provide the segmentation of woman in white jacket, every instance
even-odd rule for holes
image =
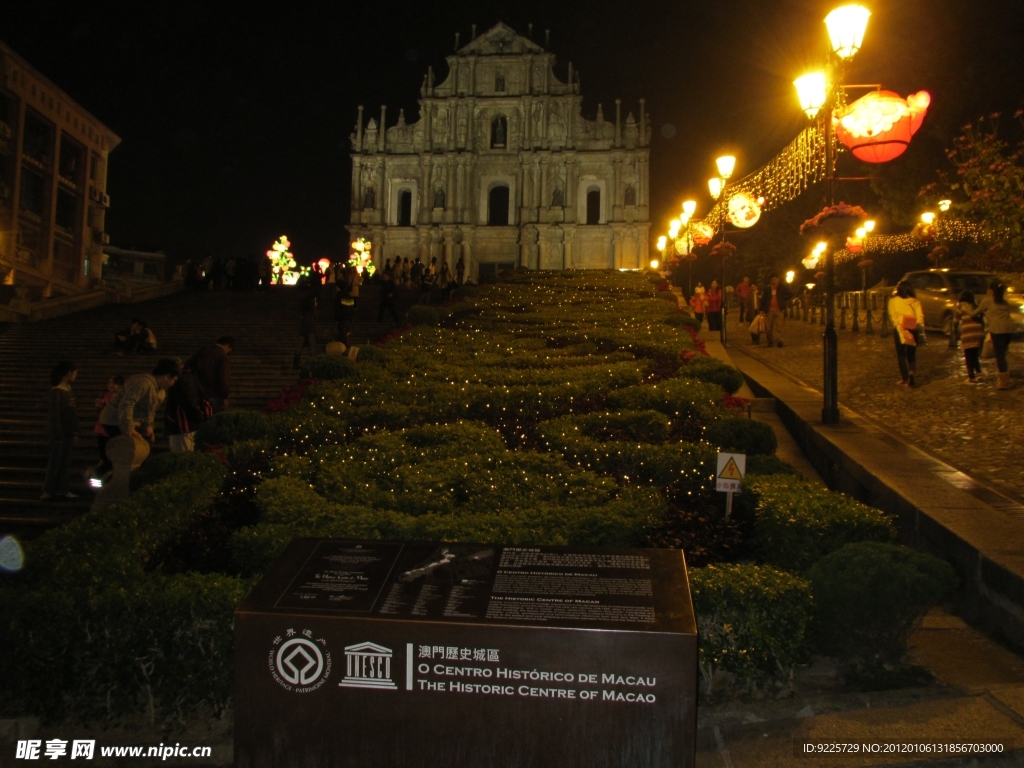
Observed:
[[[897,384],[915,387],[916,350],[919,342],[923,339],[924,319],[923,308],[912,287],[908,281],[899,281],[895,293],[888,302],[888,311],[893,330],[898,362],[902,379]]]

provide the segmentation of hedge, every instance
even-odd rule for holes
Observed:
[[[714,565],[690,571],[691,590],[699,633],[699,667],[710,697],[713,693],[717,672],[726,671],[736,676],[743,688],[772,688],[785,683],[792,677],[794,666],[806,657],[805,634],[812,615],[811,589],[808,582],[794,575],[769,566],[743,565]]]
[[[771,455],[777,450],[778,440],[772,427],[767,424],[749,419],[736,417],[716,420],[709,425],[705,434],[705,439],[723,450],[750,455]]]
[[[899,663],[906,649],[907,637],[928,609],[946,597],[956,584],[956,577],[951,565],[930,555],[892,544],[870,541],[849,544],[819,560],[808,572],[816,604],[812,634],[818,649],[824,654],[887,663]]]
[[[735,368],[717,359],[707,356],[699,355],[684,363],[681,372],[683,376],[718,385],[732,395],[744,385],[743,375]]]
[[[861,541],[892,542],[897,537],[893,520],[883,512],[795,476],[777,475],[770,477],[756,477],[746,484],[756,499],[755,521],[751,544],[759,561],[798,573],[804,572],[820,559],[850,543]]]
[[[227,470],[215,456],[199,454],[184,462],[190,468],[151,483],[124,501],[97,514],[85,515],[26,544],[26,572],[0,592],[4,621],[0,631],[0,677],[4,682],[7,706],[56,718],[71,713],[83,718],[111,717],[145,710],[155,723],[171,715],[181,716],[202,706],[221,711],[231,699],[232,610],[249,588],[249,582],[222,574],[172,574],[162,572],[155,558],[163,547],[206,511],[218,493]]]

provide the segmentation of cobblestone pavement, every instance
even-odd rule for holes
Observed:
[[[918,348],[916,389],[896,385],[900,378],[892,336],[881,338],[877,312],[874,334],[865,334],[863,312],[860,333],[839,329],[839,403],[880,424],[902,439],[928,452],[974,478],[1024,502],[1024,340],[1014,340],[1008,358],[1013,388],[1004,392],[995,390],[995,360],[983,361],[984,383],[977,385],[967,385],[961,350],[948,348],[948,338],[934,331],[929,334],[928,344]],[[729,350],[740,349],[820,391],[823,378],[822,325],[786,318],[784,348],[770,348],[752,345],[749,333],[736,331],[730,335]]]

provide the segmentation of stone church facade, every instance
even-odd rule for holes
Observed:
[[[638,122],[631,113],[622,121],[620,100],[616,100],[614,121],[606,120],[599,105],[595,121],[584,118],[578,78],[569,63],[567,83],[554,76],[555,55],[501,23],[447,57],[448,77],[437,85],[430,69],[421,87],[420,120],[408,124],[401,110],[394,125],[387,127],[386,105],[381,107],[380,120],[364,121],[363,106],[352,137],[352,198],[349,232],[352,238],[365,237],[374,243],[375,262],[400,257],[446,260],[452,266],[462,256],[469,277],[497,269],[640,268],[649,261],[649,159],[650,121],[641,98]]]

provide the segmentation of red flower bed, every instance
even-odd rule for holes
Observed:
[[[745,398],[731,395],[732,394],[725,393],[722,397],[720,403],[722,407],[731,410],[737,411],[742,413],[746,411],[749,400]]]
[[[275,413],[283,411],[300,402],[303,398],[308,388],[314,384],[318,383],[319,379],[302,379],[298,384],[284,387],[276,398],[268,402],[262,412],[269,414]]]

